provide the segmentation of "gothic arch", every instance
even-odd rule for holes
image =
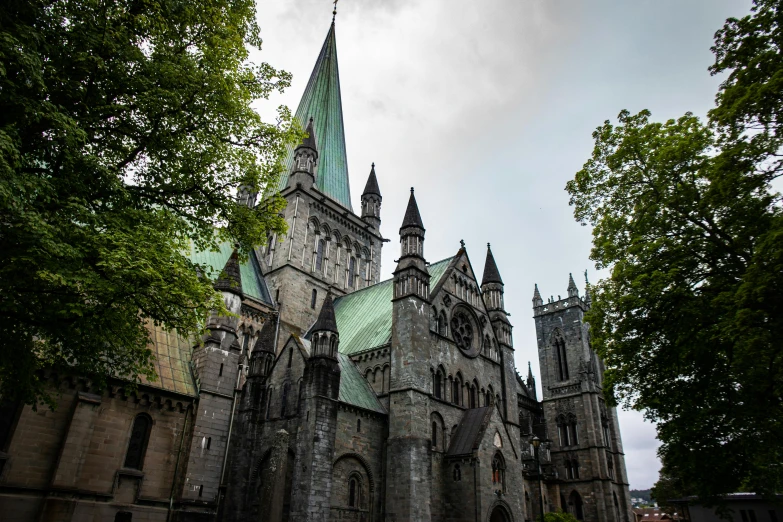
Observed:
[[[335,245],[339,245],[341,242],[342,236],[338,229],[334,229],[332,232],[332,237],[335,243]]]
[[[488,507],[486,518],[487,522],[514,522],[513,513],[508,503],[502,500],[496,500]]]

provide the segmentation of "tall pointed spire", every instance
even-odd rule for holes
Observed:
[[[402,224],[401,229],[409,226],[418,227],[424,229],[422,220],[415,197],[413,188],[411,188],[411,193]]]
[[[482,281],[482,285],[489,283],[498,283],[503,284],[501,277],[489,244],[487,242],[487,253],[484,270]]]
[[[534,291],[533,301],[533,305],[534,307],[543,305],[543,300],[539,291],[537,284],[535,284]]]
[[[361,196],[369,195],[371,194],[381,196],[379,188],[375,171],[375,165],[376,164],[372,163],[371,170],[364,190]]]
[[[338,65],[334,22],[332,23],[299,104],[295,116],[303,127],[312,116],[314,123],[314,128],[319,159],[316,187],[343,206],[352,211],[348,173]],[[284,189],[288,184],[288,176],[294,163],[294,147],[291,145],[286,161],[287,167],[278,184],[278,190]]]

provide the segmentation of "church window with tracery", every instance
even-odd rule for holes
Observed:
[[[128,468],[141,470],[143,465],[144,457],[149,439],[152,422],[151,418],[145,414],[140,414],[136,416],[133,424],[129,443],[124,464],[124,468]]]
[[[474,332],[472,323],[465,312],[457,312],[452,317],[451,324],[452,336],[455,342],[460,349],[467,351],[471,350],[473,344]]]
[[[563,339],[557,338],[554,343],[555,353],[555,357],[559,381],[569,380],[569,375],[565,343]]]

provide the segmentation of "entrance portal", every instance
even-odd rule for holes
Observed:
[[[500,506],[496,506],[493,510],[490,517],[489,522],[511,522],[511,521],[505,509]]]

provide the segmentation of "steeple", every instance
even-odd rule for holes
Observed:
[[[270,317],[263,325],[259,336],[254,345],[251,356],[249,373],[249,377],[264,377],[268,376],[275,357],[275,321]]]
[[[375,164],[373,163],[371,169],[366,185],[361,197],[362,209],[362,219],[379,231],[381,219],[380,218],[380,210],[382,199],[375,172]]]
[[[317,171],[318,159],[317,141],[314,126],[314,121],[311,117],[306,130],[307,135],[294,151],[293,159],[293,163],[288,181],[289,186],[301,185],[303,187],[309,189],[315,184]]]
[[[503,284],[502,280],[491,250],[490,244],[487,242],[487,253],[484,270],[482,281],[482,286],[487,283],[496,283]]]
[[[569,282],[567,290],[568,292],[568,296],[571,297],[578,297],[579,293],[578,294],[578,289],[575,283],[571,273],[569,273]]]
[[[335,24],[332,22],[294,117],[304,126],[310,117],[314,123],[315,144],[320,157],[315,187],[352,212],[347,161],[335,32]],[[294,164],[295,149],[291,146],[286,161],[287,168],[278,185],[278,191],[289,185],[288,178]]]
[[[590,293],[590,286],[587,275],[587,270],[585,270],[585,289],[584,302],[589,306],[591,305],[592,301],[592,299]]]
[[[394,274],[395,284],[394,298],[398,298],[409,295],[415,295],[426,300],[429,296],[429,275],[423,253],[423,247],[425,231],[414,193],[415,189],[411,188],[411,193],[400,231],[401,256]]]
[[[214,289],[224,292],[229,292],[242,296],[242,283],[237,251],[234,250],[225,265],[214,285]]]
[[[533,300],[533,305],[534,307],[541,306],[543,305],[543,301],[537,285],[535,283]]]
[[[489,243],[487,243],[487,253],[482,281],[481,288],[485,304],[489,311],[504,311],[504,285],[501,278]]]

